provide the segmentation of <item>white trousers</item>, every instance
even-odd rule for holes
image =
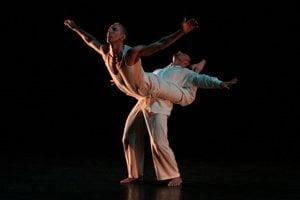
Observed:
[[[172,103],[179,104],[182,106],[186,106],[190,104],[194,101],[195,97],[191,91],[190,92],[190,88],[181,87],[177,85],[178,84],[166,80],[152,73],[145,73],[144,76],[145,83],[146,85],[146,89],[145,89],[148,93],[150,97],[155,98],[167,100],[171,101]]]
[[[173,152],[169,145],[167,133],[167,124],[168,116],[163,114],[150,113],[146,110],[141,108],[138,102],[135,106],[130,113],[127,119],[124,130],[123,139],[122,139],[125,155],[127,165],[128,177],[131,178],[143,177],[144,158],[144,135],[148,132],[150,139],[151,150],[152,154],[155,172],[158,180],[164,180],[179,177],[180,175],[175,157]]]

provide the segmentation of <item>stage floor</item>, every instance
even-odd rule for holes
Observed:
[[[119,181],[126,176],[125,163],[124,159],[109,157],[101,157],[67,156],[58,158],[54,156],[40,157],[42,156],[24,156],[26,157],[16,159],[12,158],[5,158],[3,161],[0,179],[0,200],[21,199],[49,199],[53,200],[60,199],[93,199],[97,200],[106,199],[125,199],[129,200],[150,199],[160,200],[165,199],[177,200],[178,199],[195,199],[199,200],[212,199],[250,199],[255,200],[259,199],[263,200],[276,199],[300,199],[300,164],[295,162],[288,162],[242,161],[199,161],[199,158],[177,158],[178,162],[184,182],[181,187],[172,188],[165,186],[165,183],[156,183],[151,160],[147,159],[145,162],[145,180],[143,184],[137,184],[126,186],[120,185]]]

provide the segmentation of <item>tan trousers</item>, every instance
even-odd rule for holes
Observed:
[[[163,114],[149,113],[145,109],[141,109],[138,103],[132,110],[129,115],[126,122],[124,132],[123,139],[122,139],[125,155],[127,165],[128,175],[129,178],[137,178],[143,176],[144,156],[144,135],[148,132],[150,139],[151,149],[156,176],[158,180],[164,180],[174,178],[180,176],[174,154],[172,150],[169,145],[167,134],[167,124],[168,116]]]

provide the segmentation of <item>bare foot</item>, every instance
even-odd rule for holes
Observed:
[[[121,179],[120,184],[131,184],[139,182],[142,182],[142,178],[126,178],[122,180]]]
[[[177,177],[172,179],[171,179],[168,184],[168,186],[174,187],[175,186],[180,186],[181,185],[183,181],[182,181],[181,177]]]

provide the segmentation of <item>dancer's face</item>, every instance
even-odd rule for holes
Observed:
[[[173,57],[172,61],[174,65],[178,65],[185,68],[186,66],[187,68],[190,64],[190,59],[189,55],[186,54],[180,51],[179,51],[173,55]]]
[[[107,42],[109,43],[124,42],[126,38],[126,32],[124,27],[119,23],[115,23],[113,24],[108,28],[107,33]]]

